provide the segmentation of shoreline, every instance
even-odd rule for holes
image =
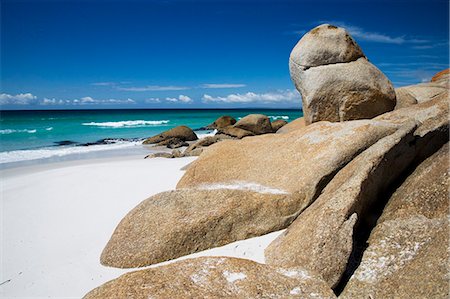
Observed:
[[[175,189],[177,183],[184,173],[181,168],[195,160],[196,156],[173,159],[160,158],[144,159],[142,155],[128,155],[43,163],[1,170],[2,181],[0,186],[2,191],[1,205],[2,217],[1,239],[2,249],[2,268],[0,280],[0,295],[10,298],[18,297],[37,298],[79,298],[95,287],[128,272],[144,268],[120,269],[102,266],[99,261],[101,253],[116,226],[129,211],[145,199],[157,193]],[[263,236],[236,242],[151,266],[156,267],[181,260],[201,256],[231,256],[252,259],[258,262],[264,262],[264,248],[283,231],[279,231]]]

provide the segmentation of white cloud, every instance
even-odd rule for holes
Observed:
[[[53,99],[45,98],[44,99],[39,101],[40,106],[41,105],[96,105],[94,104],[101,105],[105,105],[109,104],[113,105],[118,104],[133,104],[137,103],[132,99],[128,98],[129,99],[95,99],[91,97],[87,96],[79,99],[74,99],[66,100],[51,98]]]
[[[151,103],[149,104],[155,103],[159,103],[162,101],[158,98],[147,98],[149,99],[145,99],[145,103]]]
[[[30,93],[22,93],[14,95],[6,94],[7,93],[4,93],[0,94],[0,105],[25,105],[32,104],[36,102],[37,97]]]
[[[215,83],[211,83],[209,84],[203,84],[200,86],[201,88],[210,89],[228,88],[237,88],[244,87],[247,85],[245,84],[241,84],[225,83],[221,83],[219,84]]]
[[[298,102],[302,101],[298,92],[294,90],[280,90],[275,92],[261,93],[248,92],[244,94],[231,94],[224,97],[215,97],[205,94],[202,98],[203,102],[208,103],[208,102],[231,103],[252,103],[256,102],[267,103],[295,102]]]
[[[113,86],[117,84],[114,82],[94,82],[96,83],[91,83],[91,85],[96,86]]]
[[[190,87],[180,86],[166,86],[148,85],[150,86],[138,87],[116,87],[117,90],[126,91],[144,92],[145,91],[170,91],[185,90],[190,89]]]
[[[179,97],[177,98],[168,98],[170,97],[165,98],[166,101],[171,102],[190,103],[194,102],[193,101],[190,97],[183,95],[179,95]]]
[[[355,26],[344,22],[338,21],[321,21],[317,24],[322,24],[326,23],[334,25],[345,28],[352,36],[358,40],[362,40],[370,42],[380,43],[395,44],[403,44],[407,43],[414,44],[424,44],[430,42],[429,40],[412,38],[408,38],[405,36],[391,36],[387,34],[383,33],[375,32],[368,31],[358,26]],[[303,31],[305,30],[298,30],[298,32],[304,34]]]

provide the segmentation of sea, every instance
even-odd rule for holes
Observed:
[[[142,140],[180,125],[185,125],[193,129],[200,138],[215,134],[211,131],[201,129],[221,116],[226,115],[232,116],[238,120],[246,115],[255,113],[267,115],[271,120],[283,119],[289,122],[302,116],[302,111],[298,109],[198,109],[186,109],[180,110],[170,109],[147,109],[135,110],[59,110],[25,111],[0,111],[0,168],[5,168],[36,163],[61,161],[103,156],[147,154],[152,151],[151,147],[142,145]]]

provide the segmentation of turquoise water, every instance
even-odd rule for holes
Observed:
[[[230,115],[237,119],[253,113],[265,114],[273,120],[278,119],[284,119],[290,121],[303,115],[300,110],[252,110],[247,109],[243,110],[75,110],[53,111],[0,111],[0,163],[5,163],[58,156],[82,152],[96,151],[140,145],[143,139],[180,125],[186,125],[195,130],[209,124],[222,115]],[[195,131],[201,136],[210,132],[200,131]],[[99,140],[110,139],[105,142]]]

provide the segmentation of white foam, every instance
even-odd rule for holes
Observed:
[[[149,121],[145,120],[126,120],[128,121],[106,122],[96,122],[82,123],[82,125],[87,126],[94,126],[102,128],[125,128],[136,127],[153,126],[167,124],[171,121],[167,120],[160,120],[152,121],[154,120]]]
[[[200,139],[202,139],[206,137],[211,137],[215,135],[215,134],[219,131],[215,130],[209,133],[196,133],[197,137]]]
[[[242,190],[253,191],[258,193],[273,194],[289,194],[285,191],[280,189],[273,188],[256,183],[251,182],[237,181],[233,181],[229,183],[224,183],[206,184],[202,185],[197,189],[204,190],[229,189],[232,190]]]
[[[49,127],[44,130],[49,131],[53,130],[53,127]]]
[[[0,152],[0,164],[16,162],[33,160],[49,158],[54,157],[60,157],[69,155],[74,154],[82,154],[92,152],[116,149],[120,149],[134,146],[142,144],[142,142],[130,142],[126,141],[120,142],[121,141],[110,144],[106,144],[87,146],[56,147],[52,147],[33,150],[19,150],[3,152]]]
[[[17,130],[13,129],[1,129],[0,132],[0,134],[5,134],[22,133],[28,133],[33,134],[31,133],[35,133],[38,131],[35,129],[30,130],[28,129]]]
[[[269,116],[269,118],[272,118],[274,120],[280,119],[287,120],[291,118],[288,116],[282,115],[280,116]]]

